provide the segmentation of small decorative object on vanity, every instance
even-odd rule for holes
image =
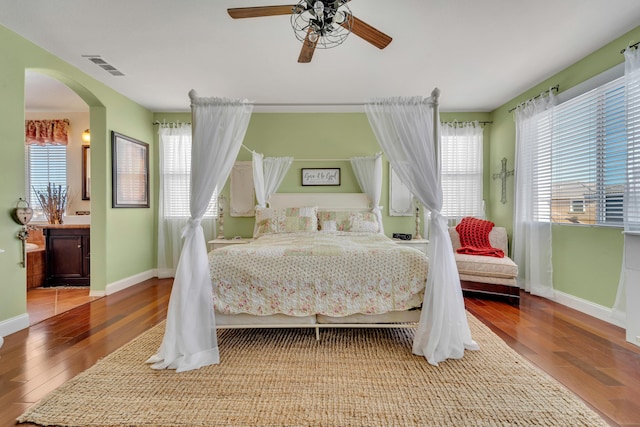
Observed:
[[[48,182],[47,190],[42,190],[34,189],[38,200],[48,221],[49,224],[63,224],[63,217],[68,199],[67,196],[68,187],[62,187],[62,185],[56,185]]]

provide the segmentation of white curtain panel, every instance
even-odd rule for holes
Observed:
[[[627,134],[627,183],[624,196],[624,225],[625,231],[640,232],[640,49],[626,49],[624,53],[625,59],[625,106],[627,114],[626,124]]]
[[[477,121],[473,122],[461,122],[443,123],[441,127],[441,174],[443,193],[443,215],[457,223],[464,217],[469,216],[484,218],[483,189],[483,129]]]
[[[176,268],[182,248],[182,231],[189,218],[189,204],[190,182],[191,154],[192,128],[190,124],[178,123],[161,125],[158,130],[159,138],[159,197],[158,220],[158,250],[157,254],[158,278],[174,277]],[[213,216],[203,218],[202,225],[207,239],[214,237],[215,223]]]
[[[379,232],[384,235],[384,232],[380,202],[382,189],[382,152],[374,156],[364,157],[356,157],[349,159],[358,183],[362,191],[368,196],[372,203],[372,212],[376,214],[380,228]]]
[[[435,365],[450,358],[462,358],[465,350],[478,350],[478,346],[472,339],[466,316],[460,281],[445,218],[441,216],[442,194],[435,140],[439,142],[438,129],[440,121],[437,109],[437,91],[433,97],[426,99],[421,97],[380,99],[365,103],[365,110],[374,133],[399,178],[425,207],[431,211],[432,227],[429,248],[429,270],[421,315],[413,345],[413,353],[424,356],[430,364]]]
[[[191,101],[193,134],[191,164],[191,187],[190,208],[191,216],[183,232],[184,244],[178,264],[168,308],[165,334],[158,352],[147,361],[155,369],[175,369],[179,372],[197,369],[204,366],[219,363],[219,356],[205,236],[201,225],[201,221],[215,189],[224,187],[239,151],[246,132],[253,107],[246,101],[212,98],[199,98],[193,89],[189,94]]]
[[[257,205],[264,208],[271,195],[276,192],[289,169],[293,161],[293,157],[277,157],[279,158],[270,157],[264,158],[263,154],[253,151],[252,156],[253,178],[256,197]]]
[[[625,99],[627,142],[627,170],[626,175],[627,181],[624,196],[624,232],[640,232],[640,49],[626,49],[624,53],[625,61]],[[621,271],[616,298],[612,311],[612,317],[620,321],[626,318],[627,308],[626,294],[627,276],[625,264],[626,252],[626,244],[623,254]]]
[[[533,294],[549,298],[553,297],[551,216],[550,195],[551,190],[550,181],[547,176],[551,165],[550,137],[553,121],[553,107],[557,102],[552,90],[548,94],[528,101],[516,108],[516,161],[514,178],[515,196],[513,242],[513,258],[519,269],[518,283],[521,288]]]

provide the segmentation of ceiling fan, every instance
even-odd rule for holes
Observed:
[[[347,4],[351,0],[301,0],[296,5],[282,5],[234,8],[227,9],[229,15],[235,19],[270,16],[291,15],[291,24],[298,39],[303,42],[302,48],[298,59],[298,63],[307,63],[311,61],[316,48],[329,48],[337,46],[345,40],[349,33],[353,33],[382,50],[392,41],[391,37],[357,18],[352,14]]]

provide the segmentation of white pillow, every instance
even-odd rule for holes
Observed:
[[[377,222],[370,221],[366,221],[362,219],[354,218],[351,223],[351,232],[366,232],[375,233],[379,232],[379,227]]]
[[[337,224],[335,220],[326,220],[328,221],[323,221],[321,225],[321,231],[326,232],[336,232],[337,230]]]

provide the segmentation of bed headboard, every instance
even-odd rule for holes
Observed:
[[[366,210],[371,209],[371,203],[368,197],[365,193],[276,193],[271,195],[268,205],[273,208],[305,207],[317,206],[319,210]]]

